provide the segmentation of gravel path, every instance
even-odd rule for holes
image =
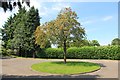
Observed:
[[[89,62],[98,63],[101,65],[101,69],[97,71],[90,73],[83,74],[67,75],[63,75],[53,74],[45,73],[34,71],[31,69],[31,65],[37,63],[48,61],[63,61],[63,59],[40,59],[24,58],[13,58],[11,59],[0,59],[1,60],[0,63],[2,60],[2,75],[5,76],[22,76],[26,77],[24,76],[35,77],[72,77],[87,78],[118,78],[118,61],[116,60],[87,60],[73,59],[69,59],[66,61],[85,61]]]

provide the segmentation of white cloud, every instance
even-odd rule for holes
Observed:
[[[90,16],[92,17],[87,17],[80,19],[82,20],[79,19],[78,21],[82,23],[82,25],[84,25],[96,23],[104,21],[108,21],[114,18],[115,17],[111,16],[100,17]]]
[[[30,0],[30,6],[34,6],[36,8],[41,8],[42,7],[42,3],[41,0]]]
[[[102,19],[103,21],[107,21],[113,19],[113,16],[107,16]]]
[[[70,7],[70,4],[69,3],[65,3],[61,2],[62,0],[60,2],[52,3],[54,4],[49,6],[49,7],[45,5],[44,6],[45,2],[41,2],[41,0],[29,0],[31,1],[30,4],[31,8],[33,5],[36,9],[37,7],[39,11],[39,15],[42,17],[50,15],[53,15],[59,12],[62,8],[66,7]],[[18,7],[16,7],[12,12],[8,11],[5,13],[2,9],[1,7],[0,9],[0,13],[2,16],[0,19],[0,27],[2,27],[2,26],[10,15],[12,15],[18,11]],[[31,9],[27,6],[25,5],[27,4],[23,4],[23,6],[25,6],[27,10]]]
[[[59,11],[63,8],[68,7],[70,7],[70,4],[66,3],[68,4],[64,3],[57,3],[51,7],[53,8],[51,9]]]
[[[4,11],[1,7],[0,10],[0,15],[1,13],[0,22],[0,27],[1,29],[3,24],[4,24],[7,19],[8,18],[10,18],[8,17],[12,15],[18,11],[18,7],[16,7],[12,12],[10,11],[4,12]]]
[[[88,20],[80,22],[84,25],[85,24],[90,24],[96,22],[93,20]]]

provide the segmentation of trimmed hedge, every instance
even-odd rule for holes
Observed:
[[[118,46],[102,46],[98,47],[89,47],[75,48],[70,48],[66,51],[68,52],[67,57],[70,58],[77,58],[80,59],[78,58],[83,59],[109,59],[116,60],[120,59],[120,48],[119,50]]]
[[[63,52],[61,48],[45,48],[47,49],[43,49],[40,51],[41,52],[37,54],[37,57],[44,58],[63,58]]]
[[[72,59],[107,59],[116,60],[120,60],[120,47],[116,46],[107,46],[93,47],[85,46],[87,47],[76,48],[78,47],[72,47],[67,49],[67,58]],[[46,48],[48,49],[44,49],[39,53],[37,55],[38,57],[43,58],[63,58],[63,50],[60,48]]]

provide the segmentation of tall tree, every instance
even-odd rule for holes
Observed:
[[[64,63],[66,63],[66,47],[67,43],[71,42],[72,41],[79,41],[83,39],[85,35],[85,31],[84,28],[82,28],[80,23],[76,20],[78,19],[77,15],[73,10],[72,12],[71,8],[65,8],[61,10],[56,19],[50,22],[46,23],[41,26],[37,27],[36,31],[35,32],[36,39],[36,43],[40,45],[41,46],[45,46],[47,41],[50,40],[51,43],[54,44],[61,44],[63,46],[64,54]]]
[[[16,16],[14,14],[14,17],[10,16],[3,26],[2,25],[3,29],[1,29],[2,33],[2,41],[4,41],[3,47],[6,48],[11,48],[10,44],[11,46],[11,41],[13,38],[13,32],[15,28],[14,27],[12,24],[13,23]]]
[[[40,19],[39,15],[38,10],[33,7],[31,7],[29,11],[26,11],[25,7],[24,7],[20,9],[19,10],[17,14],[14,14],[14,17],[10,17],[6,23],[3,27],[2,33],[4,44],[5,47],[4,47],[6,50],[9,45],[9,48],[13,47],[13,49],[17,49],[18,53],[19,56],[26,55],[27,57],[27,53],[32,54],[33,54],[33,57],[36,55],[32,53],[35,53],[37,51],[37,47],[39,50],[39,46],[37,45],[35,45],[34,31],[36,30],[36,27],[40,25]]]
[[[23,54],[20,54],[23,52],[21,52],[25,45],[25,40],[26,36],[25,31],[25,21],[27,20],[26,16],[26,12],[25,7],[23,9],[22,7],[19,11],[15,20],[17,20],[13,23],[14,27],[15,25],[16,27],[13,32],[13,35],[12,44],[14,47],[15,48],[19,50],[18,54],[19,56]]]
[[[26,23],[25,22],[26,30],[28,33],[26,33],[27,37],[26,39],[28,39],[26,41],[28,45],[29,43],[28,49],[29,53],[32,53],[33,55],[33,57],[35,57],[36,49],[39,48],[38,45],[35,44],[35,38],[34,33],[38,25],[39,27],[40,23],[40,19],[38,9],[36,9],[33,7],[31,7],[27,14],[28,17]]]

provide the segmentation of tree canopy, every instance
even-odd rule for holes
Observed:
[[[66,44],[70,42],[74,42],[81,41],[85,36],[85,29],[81,27],[81,24],[76,20],[78,19],[77,15],[75,11],[71,11],[73,10],[70,8],[65,8],[61,10],[56,19],[49,22],[47,22],[44,24],[40,26],[38,26],[35,32],[35,36],[36,44],[38,44],[42,47],[45,47],[47,41],[49,41],[53,44],[61,44],[59,45],[63,46],[64,54],[64,61],[66,64]]]
[[[120,38],[116,38],[112,40],[111,45],[120,45]]]
[[[19,56],[26,55],[29,53],[29,54],[33,54],[33,57],[35,57],[35,54],[34,54],[39,46],[35,44],[35,39],[34,32],[36,29],[36,27],[40,25],[40,19],[38,11],[38,9],[36,9],[33,7],[31,7],[29,11],[26,11],[25,7],[24,7],[20,9],[19,9],[18,13],[13,15],[13,18],[11,15],[3,26],[2,33],[2,37],[3,35],[2,41],[4,41],[4,44],[3,45],[5,49],[14,49],[12,50],[16,49],[18,52],[18,54]]]
[[[22,9],[22,4],[25,2],[27,5],[28,6],[30,7],[30,0],[22,0],[22,2],[19,1],[21,0],[0,0],[0,7],[4,9],[5,12],[8,10],[12,11],[14,8],[14,7],[18,6],[20,10],[21,7]]]

